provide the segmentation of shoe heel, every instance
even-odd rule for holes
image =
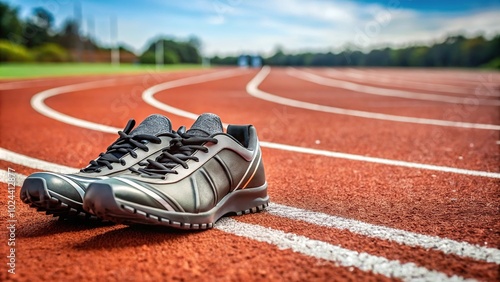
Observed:
[[[255,213],[261,211],[267,207],[269,202],[269,197],[267,193],[267,183],[263,183],[265,184],[259,187],[258,187],[235,190],[222,199],[219,204],[220,205],[218,213],[216,215],[216,220],[223,216],[227,214],[231,214],[242,215],[246,214]]]

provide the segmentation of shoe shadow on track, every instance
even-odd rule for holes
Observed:
[[[146,245],[148,246],[164,244],[166,242],[174,240],[178,238],[186,238],[187,236],[191,236],[207,231],[197,231],[181,230],[163,227],[134,225],[135,226],[123,226],[123,228],[111,230],[105,233],[94,236],[82,242],[76,244],[72,247],[77,250],[90,250],[109,249],[134,247]]]
[[[63,219],[52,219],[43,220],[30,224],[21,224],[16,235],[20,238],[27,238],[42,237],[69,232],[86,231],[106,227],[114,226],[115,224],[111,222],[106,222],[97,220],[71,219]]]

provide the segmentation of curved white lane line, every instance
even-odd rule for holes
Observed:
[[[491,76],[491,82],[485,82],[488,83],[498,83],[500,77],[497,73],[489,71],[485,72],[466,73],[459,71],[448,71],[444,72],[441,70],[434,70],[430,68],[416,68],[410,73],[400,72],[396,72],[407,79],[412,79],[412,81],[422,81],[418,79],[427,79],[431,76],[437,76],[439,80],[433,83],[438,83],[448,85],[448,83],[454,83],[459,82],[463,83],[476,84],[483,83],[484,76]],[[366,68],[362,70],[359,68],[353,68],[352,70],[356,72],[367,72],[372,74],[380,72],[375,68]],[[402,69],[393,69],[397,71]],[[388,70],[392,70],[389,67]]]
[[[48,81],[50,82],[45,81],[45,79],[32,79],[30,80],[25,80],[15,81],[0,83],[0,90],[9,90],[20,89],[29,88],[40,87],[48,85],[53,82]]]
[[[188,85],[206,82],[214,80],[222,79],[240,75],[243,73],[237,72],[235,74],[234,70],[228,70],[220,72],[204,75],[189,77],[173,81],[169,81],[162,83],[158,84],[147,89],[143,92],[142,97],[146,102],[154,107],[158,108],[176,115],[186,117],[195,120],[197,119],[198,115],[161,103],[157,105],[153,95],[158,92],[169,89]]]
[[[80,170],[74,168],[45,161],[10,151],[0,147],[0,160],[2,160],[23,166],[33,168],[39,170],[46,170],[54,172],[67,174],[72,173],[78,172]]]
[[[118,81],[117,77],[112,79],[100,80],[69,85],[53,88],[40,92],[34,95],[31,100],[31,105],[34,110],[43,115],[52,119],[71,125],[78,127],[114,134],[121,129],[116,127],[100,124],[77,118],[61,113],[51,108],[45,104],[45,99],[58,95],[70,93],[76,91],[86,90],[104,87],[111,87],[116,85]],[[164,83],[170,87],[176,87],[215,80],[244,74],[241,72],[234,72],[234,70],[226,70],[213,73],[203,74],[174,80]],[[136,83],[136,81],[130,79],[125,82],[121,82],[121,86],[125,83]]]
[[[418,80],[415,80],[416,76],[414,72],[408,73],[404,71],[391,73],[377,71],[375,74],[367,70],[351,69],[344,72],[340,71],[340,69],[330,69],[325,70],[326,75],[335,77],[339,74],[350,77],[362,82],[366,81],[366,79],[370,79],[374,83],[378,83],[382,82],[389,83],[393,83],[404,86],[410,86],[416,89],[445,92],[457,94],[470,94],[479,86],[487,88],[492,88],[498,86],[498,83],[493,82],[492,79],[491,74],[485,73],[477,74],[482,79],[468,83],[468,86],[460,87],[456,86],[456,82],[464,82],[464,80],[457,77],[456,76],[454,81],[448,82],[441,81],[442,78],[439,73],[434,74],[430,73],[427,73]],[[485,97],[499,97],[498,93],[490,93],[486,94],[480,93],[476,93],[480,96]],[[435,80],[435,75],[439,76]],[[428,81],[430,77],[433,81]]]
[[[103,80],[94,81],[75,84],[49,89],[38,93],[31,98],[31,106],[39,113],[50,118],[75,126],[113,134],[122,129],[111,126],[96,123],[76,118],[56,111],[44,104],[46,99],[57,95],[79,91],[105,87],[111,87],[118,84],[118,79],[116,78]],[[176,87],[218,79],[226,78],[231,76],[242,75],[240,72],[234,73],[234,70],[226,70],[223,71],[195,76],[173,80],[168,82],[172,87]],[[136,79],[142,79],[142,76],[134,79],[129,79],[124,82],[120,80],[120,85],[137,83]]]
[[[261,70],[247,85],[246,89],[249,94],[257,98],[271,102],[288,106],[304,109],[329,113],[345,115],[371,119],[375,119],[389,121],[441,126],[451,127],[492,130],[500,130],[500,125],[471,123],[432,119],[403,116],[356,110],[334,107],[311,103],[287,98],[262,91],[258,87],[270,72],[270,67],[266,66],[261,69]]]
[[[430,91],[437,91],[450,93],[457,94],[470,94],[471,91],[463,88],[452,85],[437,84],[430,82],[421,82],[415,81],[405,80],[384,74],[377,73],[377,74],[356,73],[355,71],[351,70],[341,71],[337,69],[329,69],[325,71],[326,76],[338,78],[343,81],[346,81],[338,76],[345,76],[349,77],[354,80],[363,83],[370,83],[386,85],[390,83],[395,84],[399,86],[409,86],[415,89]],[[309,71],[312,69],[306,69]]]
[[[39,113],[47,117],[72,125],[92,130],[102,131],[108,133],[115,133],[119,130],[122,130],[114,127],[83,120],[64,114],[54,110],[46,105],[45,100],[50,97],[66,93],[77,91],[93,89],[103,87],[110,87],[116,85],[117,79],[107,79],[104,80],[80,83],[49,89],[36,94],[31,98],[31,106]]]
[[[458,104],[483,105],[490,106],[500,106],[500,101],[494,100],[477,99],[473,100],[466,97],[457,97],[424,93],[402,90],[378,87],[360,84],[343,80],[325,77],[308,72],[302,71],[291,68],[287,70],[287,74],[302,80],[325,86],[344,89],[360,93],[372,95],[392,97],[428,101],[449,103]]]

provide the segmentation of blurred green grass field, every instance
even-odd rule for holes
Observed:
[[[136,73],[152,71],[171,71],[180,70],[201,68],[201,65],[191,64],[166,65],[157,69],[155,65],[121,64],[118,66],[114,66],[110,64],[94,63],[9,63],[2,63],[0,66],[0,79],[27,78],[41,77],[62,76],[88,75],[93,74],[104,74],[127,73]]]

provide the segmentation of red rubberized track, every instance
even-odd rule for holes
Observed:
[[[20,201],[17,189],[16,200],[16,275],[7,274],[7,231],[2,220],[0,280],[25,281],[97,280],[122,281],[162,281],[167,280],[236,281],[261,279],[275,281],[390,280],[394,278],[302,254],[270,244],[230,234],[216,229],[200,232],[189,232],[160,228],[138,227],[79,221],[59,221],[29,208]],[[500,183],[498,178],[476,176],[380,164],[263,148],[271,202],[372,224],[498,249],[500,245]],[[215,112],[227,123],[254,124],[262,141],[373,157],[481,171],[500,172],[499,131],[435,126],[369,119],[307,110],[276,104],[250,96],[244,88],[259,70],[234,70],[242,73],[238,76],[175,88],[160,92],[154,97],[160,101],[192,113]],[[145,89],[166,81],[219,71],[219,69],[172,73],[100,77],[48,78],[16,89],[0,90],[0,147],[26,156],[72,167],[83,167],[116,139],[116,135],[75,127],[39,114],[30,105],[31,98],[39,92],[60,86],[112,78],[120,80],[115,86],[76,91],[48,98],[46,105],[61,113],[81,119],[122,128],[130,117],[139,121],[152,113],[162,113],[170,118],[175,128],[193,123],[190,119],[163,112],[143,101],[141,95]],[[262,212],[233,218],[238,221],[267,227],[403,263],[410,263],[452,276],[490,281],[498,279],[498,264],[381,239]],[[286,69],[274,68],[258,89],[277,95],[302,101],[343,108],[398,115],[478,123],[500,124],[499,108],[494,106],[471,106],[372,95],[319,85],[289,76]],[[372,74],[397,75],[413,81],[455,84],[472,92],[464,97],[476,97],[473,91],[481,82],[481,75],[488,76],[489,83],[498,83],[500,75],[496,74],[480,74],[468,71],[364,70]],[[39,170],[0,159],[0,169],[13,168],[17,174],[27,175]],[[1,220],[6,218],[7,184],[0,183]],[[410,86],[387,85],[366,81],[366,85],[396,89],[412,90]],[[306,70],[326,77],[324,70]]]

